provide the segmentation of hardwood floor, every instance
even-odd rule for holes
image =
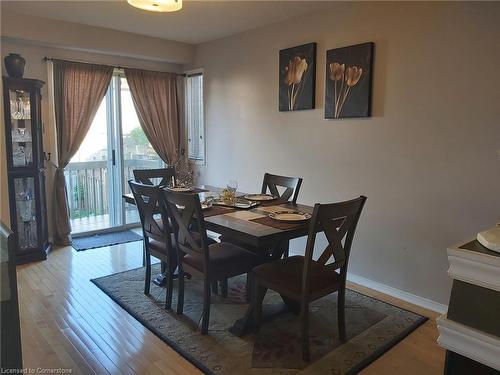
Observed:
[[[90,279],[138,267],[142,264],[141,243],[137,242],[76,253],[71,247],[56,248],[46,261],[19,266],[17,270],[18,276],[24,366],[28,368],[57,368],[72,369],[73,374],[193,374],[200,372],[123,310],[95,286]],[[437,333],[435,320],[431,319],[361,373],[363,374],[439,374],[443,372],[444,352],[436,343]],[[437,314],[367,289],[350,284],[351,288],[380,299],[434,318]]]

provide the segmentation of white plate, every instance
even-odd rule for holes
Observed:
[[[311,216],[310,214],[297,211],[281,211],[269,214],[269,217],[275,220],[283,222],[303,222],[308,220],[312,217]]]
[[[253,201],[271,201],[277,199],[275,196],[267,194],[248,194],[244,196],[245,199]]]
[[[236,208],[239,208],[246,209],[254,207],[258,205],[258,203],[249,201],[247,202],[236,201],[234,204],[235,209]]]
[[[169,191],[176,192],[191,192],[193,189],[185,187],[169,187],[167,188]]]
[[[202,211],[203,210],[205,210],[211,207],[213,207],[205,204],[201,204]],[[184,210],[185,206],[179,205],[176,204],[176,207],[180,210]]]

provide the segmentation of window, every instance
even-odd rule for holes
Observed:
[[[187,132],[188,154],[189,159],[205,163],[205,140],[204,117],[203,86],[203,73],[198,71],[199,72],[192,72],[187,74],[186,79],[186,116]]]

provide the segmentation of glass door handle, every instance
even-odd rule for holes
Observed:
[[[116,164],[115,150],[112,150],[112,165],[115,166]]]

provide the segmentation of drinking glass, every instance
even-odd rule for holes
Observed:
[[[203,202],[204,205],[209,208],[213,206],[213,201],[214,203],[215,197],[211,194],[207,193],[206,197],[205,195],[205,200]]]
[[[229,180],[223,193],[224,197],[223,199],[227,201],[227,203],[232,204],[234,204],[235,199],[236,195],[236,191],[238,188],[238,181],[234,180]]]
[[[229,180],[227,184],[227,188],[231,191],[235,193],[237,193],[236,192],[238,188],[238,184],[237,180]]]

